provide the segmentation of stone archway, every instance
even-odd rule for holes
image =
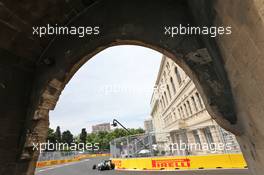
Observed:
[[[93,37],[80,39],[76,37],[57,37],[44,46],[47,48],[39,52],[38,48],[30,47],[38,59],[29,66],[23,64],[19,70],[11,63],[3,61],[4,66],[1,71],[10,73],[6,81],[0,82],[0,87],[8,97],[16,94],[17,98],[10,98],[9,103],[1,102],[6,109],[1,109],[4,116],[12,118],[3,120],[3,125],[13,119],[19,128],[13,131],[7,138],[17,139],[15,143],[8,143],[14,147],[14,152],[7,160],[9,167],[1,171],[6,174],[12,170],[17,174],[32,174],[38,153],[32,152],[31,142],[35,139],[42,141],[45,137],[45,131],[48,126],[48,114],[55,106],[61,92],[66,84],[79,67],[95,54],[109,46],[121,44],[136,44],[154,49],[172,58],[176,63],[180,65],[193,80],[201,94],[207,109],[220,125],[236,134],[248,164],[254,174],[262,174],[264,161],[263,140],[263,106],[264,102],[263,93],[264,89],[262,71],[264,66],[263,57],[263,46],[264,38],[262,33],[264,29],[264,16],[261,10],[264,6],[263,2],[258,0],[229,1],[213,0],[209,2],[205,0],[195,1],[191,0],[187,1],[181,0],[145,1],[113,0],[115,1],[98,0],[83,9],[81,13],[70,19],[70,25],[99,25],[101,29],[100,37]],[[164,26],[169,25],[175,26],[179,24],[195,24],[200,26],[223,25],[233,25],[233,36],[215,38],[196,36],[178,36],[170,38],[164,34]],[[20,61],[20,56],[29,56],[16,47],[8,52],[0,52],[1,56]],[[14,79],[22,84],[22,91],[18,90],[20,87],[14,83]],[[2,42],[1,49],[7,47]],[[2,131],[11,131],[8,127]],[[20,43],[19,47],[23,48],[24,44]],[[4,3],[0,3],[1,9]],[[8,66],[13,67],[9,71]],[[24,46],[32,45],[28,43]],[[15,108],[17,112],[13,112]]]
[[[39,59],[33,93],[32,108],[31,113],[32,117],[27,124],[30,134],[26,139],[24,147],[24,154],[29,154],[32,160],[28,171],[32,173],[34,169],[34,163],[37,159],[37,153],[28,151],[31,149],[32,141],[43,141],[48,127],[48,114],[55,106],[61,92],[69,80],[80,67],[95,54],[110,46],[124,44],[131,44],[143,46],[156,50],[170,57],[185,70],[186,73],[193,79],[203,98],[207,109],[213,118],[217,120],[220,125],[238,135],[242,133],[236,127],[236,115],[233,106],[232,94],[229,85],[224,68],[221,63],[222,59],[216,46],[212,44],[211,47],[206,48],[206,43],[196,36],[180,35],[174,38],[170,38],[164,34],[164,30],[165,24],[177,25],[182,24],[193,24],[191,16],[189,13],[187,4],[182,1],[168,1],[164,4],[160,2],[151,2],[151,10],[154,12],[160,10],[163,17],[156,21],[152,19],[159,19],[160,14],[145,14],[145,9],[150,8],[148,3],[141,4],[142,8],[138,8],[137,3],[133,2],[125,2],[120,0],[115,2],[119,6],[111,6],[112,2],[107,1],[95,3],[88,11],[84,11],[79,17],[72,21],[70,25],[79,26],[99,25],[102,31],[99,36],[95,36],[88,38],[79,38],[75,36],[67,37],[58,37],[53,40]],[[109,22],[105,23],[106,17]],[[139,17],[144,15],[144,19]]]

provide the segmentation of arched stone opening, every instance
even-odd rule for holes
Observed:
[[[0,3],[0,7],[3,12],[5,27],[1,28],[1,48],[0,55],[12,61],[0,59],[1,65],[0,71],[5,75],[0,84],[0,89],[4,92],[1,111],[2,119],[1,123],[3,127],[1,139],[8,140],[6,145],[12,148],[12,153],[6,154],[6,146],[2,146],[0,151],[4,156],[1,172],[5,174],[24,174],[28,169],[28,163],[32,158],[31,148],[27,147],[30,143],[30,137],[34,138],[34,134],[41,139],[45,138],[42,132],[47,128],[49,110],[54,107],[60,92],[72,73],[90,57],[106,47],[117,44],[134,44],[141,45],[155,49],[174,59],[192,78],[203,96],[204,101],[208,100],[207,109],[211,109],[218,118],[229,116],[227,119],[234,122],[237,113],[237,124],[240,128],[242,135],[238,137],[249,166],[254,174],[263,174],[263,163],[263,105],[264,101],[263,94],[263,44],[264,16],[261,12],[264,6],[263,1],[259,0],[214,0],[210,1],[204,0],[197,1],[189,0],[187,5],[185,1],[166,0],[158,1],[147,0],[143,2],[138,0],[128,1],[123,0],[109,1],[105,0],[95,1],[84,0],[84,4],[88,5],[82,13],[73,19],[71,17],[76,15],[66,15],[65,4],[58,3],[54,5],[47,1],[21,2],[14,4],[10,1]],[[102,25],[102,33],[113,33],[97,40],[93,38],[77,40],[77,38],[58,38],[53,41],[42,55],[35,67],[35,59],[43,52],[36,41],[32,42],[27,35],[31,35],[31,26],[37,25],[36,21],[41,20],[40,24],[60,20],[64,22],[64,15],[74,25],[86,24],[93,25]],[[189,36],[190,37],[178,36],[172,39],[164,35],[163,25],[176,25],[180,23],[189,23],[193,25],[194,21],[198,25],[233,25],[233,34],[229,37],[210,38]],[[203,55],[205,47],[210,54],[213,61],[209,64],[199,64],[192,61],[202,59],[199,55]],[[22,24],[20,20],[15,18],[21,14],[27,21],[27,25]],[[32,174],[34,164],[30,164],[28,174]],[[232,124],[228,129],[234,132],[236,127]],[[14,28],[20,30],[19,34],[13,35]],[[29,11],[33,9],[34,9],[36,16],[30,15]],[[45,7],[48,14],[50,11],[52,15],[44,15]],[[43,47],[47,47],[48,43],[42,43]],[[212,99],[222,99],[221,103]],[[83,50],[75,49],[83,46]],[[18,64],[16,60],[24,60]],[[69,9],[75,11],[75,6]],[[213,98],[215,93],[219,98]],[[14,40],[9,40],[11,35]],[[59,48],[54,46],[61,44]],[[58,16],[51,16],[58,13]],[[31,92],[31,99],[28,98]],[[16,151],[20,147],[20,152]],[[80,59],[86,56],[86,59]],[[34,79],[34,88],[32,85]]]
[[[102,30],[100,36],[93,36],[89,38],[77,38],[76,36],[66,37],[57,37],[53,40],[42,54],[37,63],[37,67],[36,76],[32,93],[31,107],[29,111],[28,119],[26,125],[27,131],[24,138],[24,143],[21,157],[29,162],[28,174],[32,174],[34,170],[34,166],[39,153],[32,151],[32,141],[44,141],[48,127],[48,114],[55,106],[61,92],[67,83],[78,69],[95,54],[110,46],[126,44],[130,44],[144,46],[158,51],[173,59],[193,80],[201,94],[207,109],[212,117],[224,128],[238,135],[242,133],[236,126],[236,116],[234,108],[232,95],[226,75],[218,49],[214,43],[207,47],[204,41],[197,36],[187,35],[179,35],[174,38],[170,38],[164,34],[164,30],[165,24],[177,25],[182,24],[193,24],[191,16],[188,10],[187,4],[182,1],[167,1],[167,3],[156,2],[152,2],[150,11],[154,12],[159,10],[164,11],[162,19],[158,13],[145,14],[145,9],[148,8],[148,3],[141,4],[143,7],[138,9],[137,3],[131,2],[115,1],[119,5],[111,6],[112,2],[106,1],[103,3],[99,2],[95,4],[70,23],[71,26],[81,26],[98,25]],[[138,16],[144,16],[144,18],[137,18],[133,15],[136,10]],[[122,16],[118,13],[113,13],[120,10]],[[111,22],[105,23],[106,18]],[[107,13],[102,13],[102,11],[107,11]],[[160,19],[158,21],[153,19]]]

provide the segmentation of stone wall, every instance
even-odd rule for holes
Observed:
[[[264,77],[262,72],[264,65],[264,37],[263,33],[264,27],[264,0],[189,0],[189,7],[182,0],[144,1],[137,0],[131,1],[118,0],[114,1],[101,0],[97,2],[92,0],[76,1],[36,1],[20,2],[4,1],[0,2],[0,34],[1,38],[0,45],[0,132],[1,145],[0,152],[1,157],[0,174],[33,174],[37,154],[28,152],[28,143],[35,132],[40,139],[45,139],[45,132],[48,126],[48,111],[53,109],[63,88],[80,66],[92,56],[107,47],[117,44],[136,44],[155,49],[172,58],[183,68],[194,81],[202,95],[207,107],[219,122],[224,121],[221,125],[232,130],[239,129],[241,135],[237,136],[250,168],[254,174],[262,174],[264,169],[264,127],[263,122],[264,110]],[[31,26],[53,23],[63,24],[78,16],[72,24],[95,24],[99,23],[105,28],[103,38],[90,40],[71,38],[62,38],[50,43],[52,38],[48,37],[40,39],[32,38]],[[233,34],[229,36],[223,36],[215,39],[206,37],[201,38],[180,36],[174,39],[170,39],[163,35],[162,25],[168,24],[175,25],[179,23],[193,21],[200,25],[232,25]],[[206,48],[213,60],[207,65],[199,65],[199,58],[196,51]],[[187,53],[191,53],[189,57],[185,57]],[[198,63],[191,62],[194,58]],[[89,10],[83,11],[87,6]],[[191,19],[189,12],[193,15]],[[78,15],[81,11],[83,15]]]
[[[263,72],[264,68],[264,0],[236,0],[232,1],[224,0],[217,0],[214,6],[217,16],[214,22],[217,25],[232,25],[233,34],[230,37],[226,36],[217,38],[217,42],[224,60],[224,64],[230,83],[235,102],[235,106],[237,113],[239,127],[243,130],[243,135],[237,137],[243,151],[244,155],[251,170],[256,174],[263,175],[264,167],[264,126],[263,122],[264,110],[264,76]]]
[[[0,60],[0,112],[0,158],[0,174],[14,174],[16,170],[16,166],[19,161],[23,161],[19,156],[21,152],[21,142],[25,133],[25,122],[29,104],[30,100],[30,95],[32,87],[33,80],[32,73],[34,69],[32,62],[26,62],[25,59],[16,56],[4,50],[0,50],[1,57]],[[24,171],[28,170],[24,166]]]

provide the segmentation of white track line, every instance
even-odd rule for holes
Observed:
[[[37,170],[36,173],[47,171],[52,170],[58,168],[65,167],[63,166],[68,166],[80,163],[85,162],[90,160],[88,159],[86,159],[81,161],[75,162],[74,162],[63,164],[50,167],[43,169]]]

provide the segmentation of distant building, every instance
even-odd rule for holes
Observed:
[[[144,121],[144,128],[146,133],[152,132],[154,130],[153,126],[152,119],[148,119]]]
[[[110,132],[111,128],[110,127],[110,123],[100,123],[102,124],[93,125],[92,128],[92,132],[94,133],[102,131]]]

